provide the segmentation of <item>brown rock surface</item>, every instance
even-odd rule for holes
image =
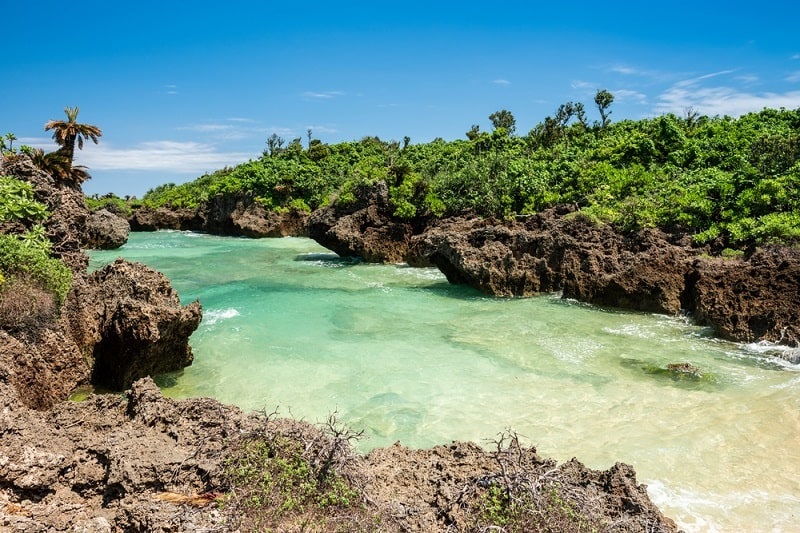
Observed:
[[[130,231],[130,225],[126,219],[105,209],[103,209],[90,213],[86,221],[86,227],[83,236],[83,247],[90,249],[115,249],[120,247],[127,242]]]
[[[27,156],[20,155],[10,158],[0,158],[0,173],[28,181],[33,185],[36,199],[46,205],[52,215],[43,223],[49,239],[53,244],[52,249],[55,256],[60,258],[74,270],[84,270],[88,263],[88,258],[82,250],[83,237],[89,212],[79,185],[69,182],[56,182],[51,176],[35,167]]]
[[[529,218],[523,222],[500,222],[478,219],[453,219],[443,221],[416,238],[414,252],[426,257],[444,273],[451,282],[468,284],[490,294],[500,296],[530,296],[538,293],[563,291],[563,296],[601,305],[665,313],[680,312],[684,280],[689,268],[691,254],[687,249],[670,243],[667,236],[655,230],[646,230],[630,236],[624,236],[606,225],[596,225],[568,211],[551,210]]]
[[[164,275],[143,265],[119,259],[113,263],[89,275],[86,280],[75,285],[67,303],[66,322],[68,332],[88,359],[93,370],[92,383],[113,390],[123,390],[138,378],[182,369],[194,360],[187,340],[199,324],[202,317],[199,301],[182,307],[178,295]]]
[[[178,495],[230,492],[223,465],[238,437],[255,434],[306,435],[318,444],[323,433],[303,422],[250,416],[210,399],[166,400],[150,378],[136,382],[126,396],[93,396],[81,403],[65,402],[46,412],[32,411],[7,400],[0,404],[0,530],[11,531],[89,530],[94,531],[228,531],[238,518],[235,505],[192,507],[157,497],[167,492]],[[675,525],[652,505],[630,466],[618,464],[606,471],[589,470],[575,460],[560,465],[539,457],[533,449],[510,449],[498,455],[467,443],[456,443],[427,450],[413,450],[398,445],[376,450],[350,465],[366,483],[363,489],[367,510],[380,520],[367,531],[474,531],[476,497],[502,476],[554,482],[578,503],[590,505],[593,516],[626,531],[675,531]],[[349,525],[339,520],[337,527]]]
[[[217,195],[195,209],[182,208],[178,209],[162,207],[154,209],[143,206],[135,209],[129,220],[132,231],[154,231],[160,229],[169,229],[207,232],[219,235],[258,237],[306,236],[307,213],[291,209],[281,212],[270,211],[250,196],[234,194],[231,195]]]
[[[254,237],[254,238],[265,237],[301,236],[306,234],[307,214],[293,209],[280,213],[268,210],[260,203],[249,196],[241,195],[217,195],[198,210],[205,222],[203,229],[214,234]]]
[[[318,209],[311,216],[308,222],[308,235],[323,246],[344,257],[358,256],[369,262],[397,263],[406,261],[409,254],[411,238],[414,233],[414,227],[411,223],[398,221],[392,217],[388,197],[388,188],[383,181],[370,188],[364,188],[357,193],[357,201],[351,206],[343,207],[336,203],[332,206]]]
[[[756,251],[749,259],[700,258],[695,261],[690,294],[692,309],[697,322],[710,325],[725,338],[743,341],[765,341],[778,342],[791,346],[800,346],[800,250],[791,248],[768,248]]]
[[[135,210],[128,221],[132,231],[155,231],[159,229],[164,229],[198,231],[202,230],[203,222],[196,210],[192,209],[175,208],[173,209],[162,207],[155,209],[144,207],[140,207]]]

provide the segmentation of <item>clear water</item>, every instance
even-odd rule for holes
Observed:
[[[193,365],[180,374],[161,378],[166,394],[175,397],[208,396],[249,409],[279,409],[281,413],[314,422],[324,420],[334,409],[349,426],[366,430],[365,449],[398,442],[419,448],[461,439],[486,444],[509,426],[524,436],[544,455],[565,461],[574,456],[593,468],[609,468],[616,460],[632,464],[655,502],[688,531],[787,531],[800,529],[800,369],[770,356],[766,348],[723,342],[680,318],[602,309],[550,296],[522,299],[488,298],[468,288],[449,285],[438,270],[367,264],[341,259],[307,239],[238,239],[177,232],[135,233],[121,250],[91,253],[95,268],[120,256],[145,263],[168,274],[184,302],[201,299],[205,318],[191,340],[196,357]],[[689,362],[706,372],[703,379],[683,379],[658,369],[680,362]]]

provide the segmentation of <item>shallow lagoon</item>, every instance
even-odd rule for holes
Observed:
[[[323,420],[334,409],[347,424],[367,432],[364,449],[400,442],[421,448],[454,440],[469,440],[486,444],[509,426],[524,436],[543,454],[564,461],[574,456],[593,468],[609,468],[616,460],[634,464],[640,481],[648,484],[651,498],[687,531],[793,530],[800,519],[800,369],[769,356],[769,347],[723,342],[683,318],[602,309],[552,296],[523,299],[492,299],[468,288],[449,285],[437,270],[391,265],[368,265],[336,256],[307,239],[238,239],[179,232],[134,233],[122,250],[91,253],[95,268],[120,256],[145,263],[168,274],[184,302],[199,298],[204,307],[204,321],[192,338],[196,362],[182,373],[159,378],[167,396],[208,396],[249,409],[264,408],[311,421]],[[665,371],[667,364],[688,362],[704,371],[701,378]]]

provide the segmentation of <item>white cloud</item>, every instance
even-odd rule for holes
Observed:
[[[787,76],[786,81],[792,82],[796,82],[800,81],[800,71],[794,71]]]
[[[571,87],[575,89],[588,89],[596,87],[596,84],[594,83],[581,80],[573,80],[571,83]]]
[[[271,134],[276,134],[280,136],[290,137],[296,135],[296,130],[292,128],[281,127],[277,126],[273,126],[266,128],[266,133]]]
[[[611,71],[614,72],[627,75],[640,74],[639,70],[632,67],[627,66],[623,65],[615,65],[610,68]]]
[[[230,165],[238,164],[251,158],[252,154],[241,152],[219,152],[214,145],[195,142],[153,141],[143,143],[131,148],[116,148],[107,143],[103,143],[96,146],[92,145],[76,154],[76,162],[87,166],[91,170],[124,170],[157,171],[180,173],[200,173]]]
[[[228,131],[234,129],[234,126],[227,124],[197,124],[195,125],[179,127],[178,130],[184,130],[200,132],[213,132]]]
[[[703,81],[732,71],[721,72],[682,81],[675,84],[659,96],[659,101],[655,106],[655,112],[660,113],[672,112],[680,114],[690,107],[703,114],[711,116],[718,115],[740,116],[745,113],[759,111],[764,108],[778,108],[783,107],[791,109],[800,107],[800,91],[791,91],[783,93],[766,92],[760,93],[747,92],[735,87],[725,86],[719,86],[707,87],[702,85]]]
[[[306,127],[306,130],[311,129],[313,133],[324,133],[331,134],[339,132],[335,127],[333,127],[322,125],[310,125]]]
[[[48,151],[56,150],[58,147],[51,137],[23,137],[17,139],[14,143],[15,147],[25,145],[35,148],[39,148]]]
[[[736,75],[735,79],[742,82],[746,84],[753,84],[759,81],[759,77],[757,75],[751,74],[745,74],[737,76]]]
[[[499,78],[492,81],[493,84],[504,86],[507,86],[511,85],[511,81],[510,81],[506,79]]]
[[[305,91],[302,96],[309,99],[321,100],[325,100],[332,99],[339,96],[343,96],[345,93],[341,91],[324,91],[320,92],[310,91]]]
[[[648,101],[646,95],[640,92],[634,90],[622,89],[617,89],[612,91],[611,91],[617,101],[623,102],[624,101],[632,101],[640,104],[644,104]]]

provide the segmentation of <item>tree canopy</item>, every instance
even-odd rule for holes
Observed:
[[[191,183],[154,188],[142,200],[148,206],[195,207],[216,194],[237,193],[250,194],[270,209],[314,209],[336,199],[342,205],[355,200],[358,187],[386,180],[395,216],[400,218],[431,217],[469,213],[489,217],[509,218],[529,215],[558,204],[573,204],[582,215],[628,232],[649,226],[687,233],[698,243],[743,247],[770,242],[800,242],[800,110],[768,109],[738,117],[702,117],[692,113],[611,123],[609,116],[613,94],[600,90],[596,99],[601,115],[600,123],[589,124],[582,104],[567,102],[524,136],[508,136],[509,113],[497,112],[489,118],[497,129],[490,134],[473,125],[465,140],[446,141],[439,139],[421,145],[369,138],[327,145],[315,139],[306,150],[298,140],[285,147],[274,138],[261,158],[199,178]]]

